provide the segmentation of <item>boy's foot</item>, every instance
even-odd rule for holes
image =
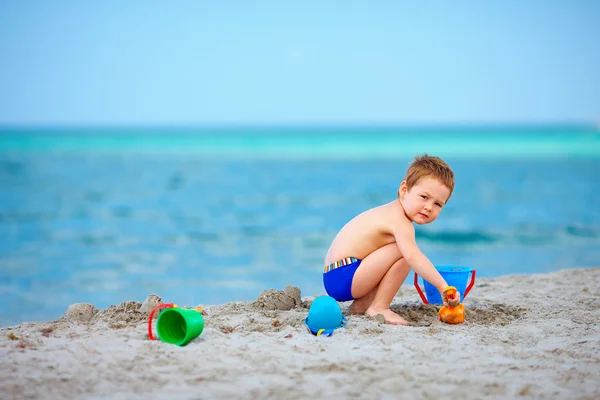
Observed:
[[[350,304],[349,310],[351,314],[365,314],[372,302],[372,298],[363,297],[362,298],[356,299],[355,299],[351,305]]]
[[[389,324],[400,325],[409,325],[408,321],[403,318],[389,309],[378,309],[373,307],[369,307],[366,311],[365,314],[371,317],[373,317],[379,314],[383,315],[385,322]]]

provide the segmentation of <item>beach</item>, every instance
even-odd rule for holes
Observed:
[[[494,398],[593,399],[600,397],[600,268],[583,268],[540,274],[514,275],[478,280],[464,302],[467,314],[464,324],[448,325],[437,320],[437,306],[423,304],[413,286],[404,284],[391,306],[411,323],[408,327],[386,325],[376,318],[348,314],[349,303],[340,303],[349,324],[329,337],[311,335],[302,324],[311,302],[319,293],[302,293],[295,287],[266,290],[254,301],[209,305],[179,305],[203,307],[205,328],[201,335],[184,347],[147,339],[147,317],[150,309],[161,302],[177,302],[154,294],[138,301],[127,301],[99,311],[87,304],[73,305],[59,320],[48,322],[30,322],[0,329],[0,353],[3,363],[0,373],[0,397],[4,399],[143,399],[162,398],[195,399],[233,398],[244,399],[268,398],[297,399],[330,397],[382,399],[401,398],[436,399],[446,397],[465,399]]]
[[[198,1],[144,3],[143,9],[134,3],[56,4],[33,7],[22,1],[0,3],[0,89],[0,399],[81,400],[228,399],[372,400],[600,399],[600,207],[600,114],[600,62],[600,1],[550,3],[541,8],[526,2],[420,4],[400,1],[380,3],[272,2],[224,4]],[[437,300],[436,288],[422,280],[424,275],[451,299],[454,285],[463,295],[466,320],[458,309],[449,325],[439,304],[429,304],[415,282]],[[306,326],[320,304],[332,307],[335,321]],[[349,283],[364,302],[337,302],[326,294],[323,278],[337,280],[326,288],[339,299],[347,299]],[[411,272],[405,282],[383,279],[401,271],[402,260],[417,268],[421,278]],[[375,286],[383,288],[372,307],[367,304]],[[357,315],[350,312],[365,309],[386,315]]]

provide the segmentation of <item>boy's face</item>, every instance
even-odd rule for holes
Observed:
[[[409,191],[405,181],[400,185],[399,196],[406,214],[411,221],[420,224],[427,224],[433,222],[437,217],[444,206],[450,195],[450,190],[437,179],[430,177],[421,178]]]

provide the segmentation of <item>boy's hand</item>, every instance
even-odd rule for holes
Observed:
[[[444,290],[442,294],[443,301],[445,306],[448,306],[455,307],[460,304],[460,294],[456,289],[455,287],[449,286],[444,289]]]

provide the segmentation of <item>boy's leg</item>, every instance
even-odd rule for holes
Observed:
[[[349,309],[350,313],[355,314],[364,314],[369,308],[373,302],[379,286],[376,286],[366,295],[360,298],[354,300]],[[398,276],[398,280],[400,287],[405,280],[407,276],[410,271],[410,268],[403,258],[399,260],[396,260],[404,264],[400,266],[403,273]],[[397,288],[396,293],[399,289],[399,287]],[[395,295],[390,300],[390,305],[391,301]],[[386,291],[384,288],[384,292]]]
[[[391,243],[373,252],[363,259],[354,276],[352,284],[352,295],[356,299],[351,306],[351,312],[365,312],[369,315],[383,314],[387,322],[397,324],[407,324],[407,322],[389,309],[390,303],[411,269],[404,260],[395,242]]]
[[[403,257],[395,263],[388,271],[381,281],[378,287],[372,302],[365,314],[370,316],[374,316],[378,314],[382,314],[388,323],[402,325],[409,325],[406,320],[390,310],[390,305],[394,297],[410,271],[410,267]]]
[[[364,258],[361,262],[354,275],[351,290],[352,296],[356,299],[366,296],[370,292],[378,286],[383,278],[394,263],[403,258],[396,243],[395,242],[384,246],[376,250]]]

